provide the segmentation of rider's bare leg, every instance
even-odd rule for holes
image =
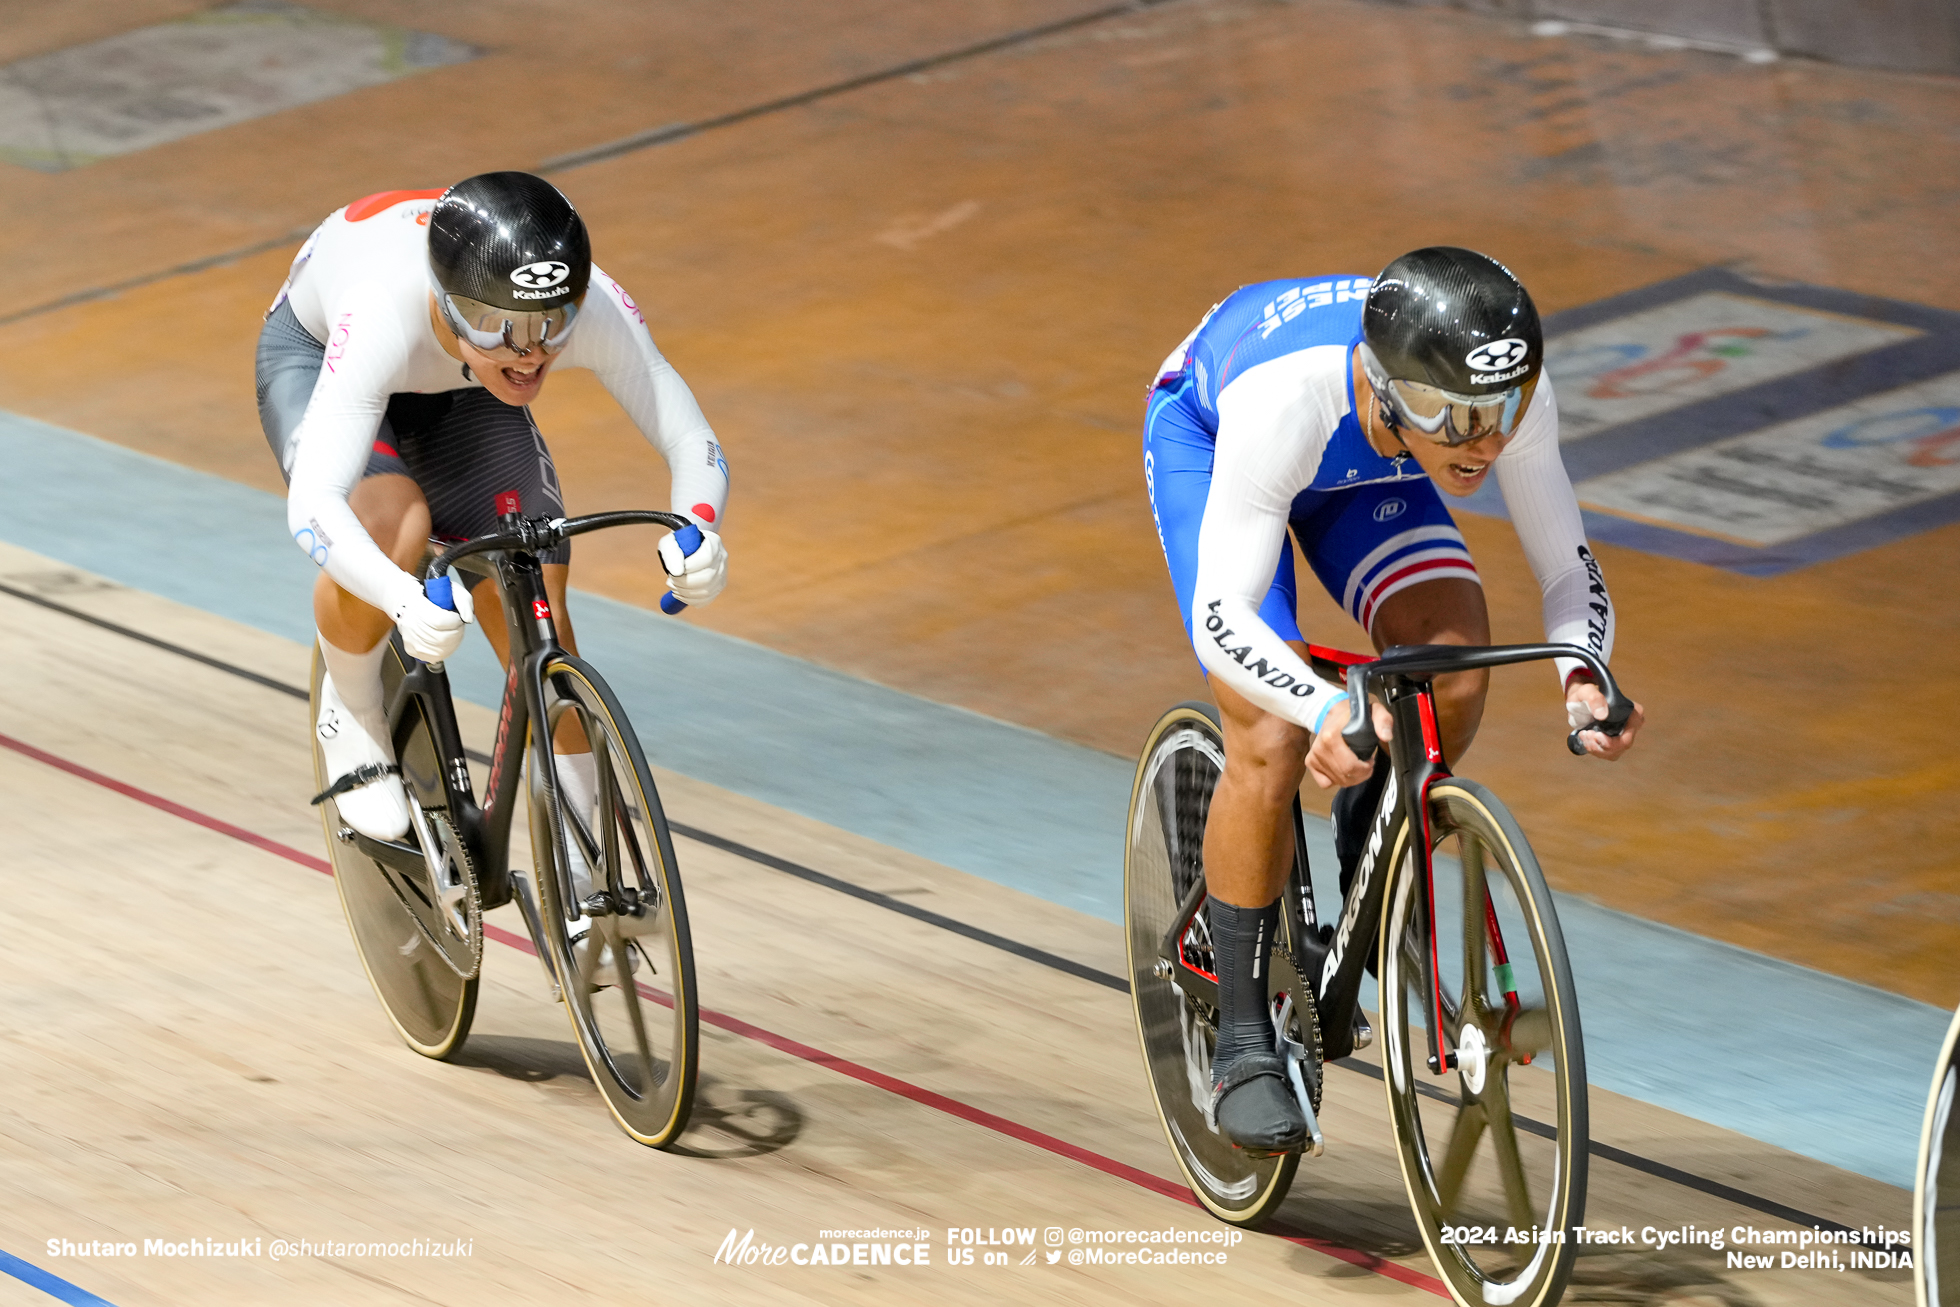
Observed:
[[[1377,651],[1397,645],[1431,644],[1485,645],[1490,642],[1489,618],[1482,585],[1472,581],[1452,577],[1411,586],[1383,600],[1375,616],[1372,635]],[[1477,732],[1483,714],[1489,674],[1485,668],[1439,676],[1433,685],[1445,758],[1453,764],[1467,751]]]
[[[1377,651],[1398,645],[1433,644],[1489,644],[1489,620],[1481,585],[1455,577],[1427,582],[1399,591],[1380,604],[1371,634]],[[1483,712],[1489,672],[1482,669],[1437,677],[1432,685],[1444,757],[1452,764],[1461,758],[1475,737]],[[1386,779],[1385,751],[1370,779],[1336,792],[1332,814],[1342,893],[1346,894]]]
[[[1293,861],[1293,840],[1290,805],[1304,778],[1306,752],[1312,737],[1306,729],[1264,711],[1214,678],[1210,686],[1222,718],[1226,761],[1209,810],[1204,845],[1204,863],[1209,896],[1240,907],[1258,908],[1277,900]],[[1304,659],[1306,644],[1289,640],[1288,645]]]
[[[344,590],[323,572],[316,582],[314,605],[320,653],[326,672],[315,729],[327,768],[336,785],[352,786],[339,792],[338,808],[341,819],[354,828],[376,838],[397,839],[407,835],[410,814],[401,787],[378,774],[355,786],[352,779],[371,769],[391,767],[395,760],[388,746],[380,672],[391,617]],[[425,501],[412,480],[397,474],[363,479],[348,496],[348,504],[376,544],[404,569],[413,568],[426,544],[429,516]]]
[[[1301,784],[1310,732],[1260,709],[1215,679],[1210,686],[1223,720],[1226,764],[1212,801],[1204,847],[1207,890],[1213,898],[1244,907],[1259,907],[1278,898],[1293,858],[1290,805]],[[1372,634],[1377,651],[1399,644],[1488,644],[1489,619],[1481,585],[1462,579],[1443,579],[1410,587],[1386,599],[1377,614]],[[1489,673],[1478,670],[1437,677],[1435,695],[1446,758],[1458,759],[1474,739],[1483,711]],[[1304,658],[1304,642],[1287,643]]]
[[[1212,1060],[1213,1108],[1219,1130],[1237,1145],[1260,1152],[1283,1151],[1299,1146],[1306,1126],[1277,1057],[1267,1001],[1267,963],[1279,924],[1278,901],[1294,851],[1290,804],[1302,780],[1310,734],[1305,729],[1265,712],[1215,679],[1211,684],[1223,721],[1226,761],[1208,816],[1204,850],[1207,887],[1211,898],[1208,921],[1219,983],[1218,1034]],[[1290,642],[1303,657],[1304,645]]]

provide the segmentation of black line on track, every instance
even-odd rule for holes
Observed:
[[[723,837],[670,820],[670,829],[686,838],[962,936],[1106,988],[1128,993],[1129,983],[1118,976],[915,905]],[[1595,1140],[1587,1141],[1591,1155],[1792,1224],[1854,1235],[1859,1230]],[[0,592],[304,701],[311,698],[307,690],[0,582]],[[1381,1082],[1382,1069],[1350,1057],[1329,1064]],[[1555,1127],[1516,1113],[1512,1118],[1530,1133],[1546,1138],[1556,1138]],[[1454,1100],[1428,1084],[1417,1084],[1418,1093],[1454,1107]],[[488,766],[490,757],[474,749],[465,749],[471,760]]]
[[[1012,32],[766,102],[695,121],[672,123],[611,142],[546,159],[536,167],[540,175],[557,173],[835,97],[862,88],[1024,44],[1056,34],[1166,4],[1171,0],[1127,0],[1067,18]],[[111,297],[181,275],[189,275],[301,241],[312,229],[311,225],[268,239],[109,285],[76,292],[42,304],[0,316],[0,327],[50,312]]]
[[[1587,1151],[1593,1156],[1793,1224],[1853,1235],[1863,1232],[1801,1210],[1589,1138]],[[1556,1127],[1514,1112],[1513,1120],[1527,1132],[1545,1139],[1556,1139]],[[1380,1067],[1349,1057],[1330,1063],[1381,1082],[1385,1075]],[[1438,1087],[1418,1082],[1417,1093],[1454,1108],[1457,1102]],[[1857,1246],[1890,1252],[1884,1243],[1859,1241]]]
[[[169,652],[282,693],[306,700],[311,697],[308,691],[273,678],[60,603],[1,582],[0,593],[65,615],[164,651]]]
[[[177,276],[193,274],[303,240],[313,228],[308,227],[293,230],[280,236],[115,283],[78,292],[37,306],[0,316],[0,327],[42,314],[106,298]]]
[[[1162,5],[1170,0],[1128,0],[1074,16],[1005,34],[951,50],[913,60],[834,83],[701,120],[672,123],[600,145],[550,158],[539,164],[537,172],[548,175],[694,136],[700,133],[817,102],[859,89],[1030,42],[1041,38]]]
[[[885,893],[867,888],[725,838],[670,820],[670,828],[683,836],[759,864],[858,899],[1088,981],[1126,993],[1130,986],[1122,978],[1076,961],[923,908]]]

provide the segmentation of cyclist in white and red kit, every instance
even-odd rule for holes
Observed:
[[[400,839],[409,828],[409,813],[385,727],[379,670],[391,626],[411,656],[435,663],[455,653],[475,605],[459,585],[454,612],[430,602],[416,573],[430,540],[460,540],[489,532],[503,513],[564,515],[552,459],[529,408],[554,369],[590,368],[672,471],[672,508],[700,525],[703,543],[688,557],[671,536],[658,549],[671,592],[691,606],[708,603],[726,584],[726,552],[716,533],[724,517],[729,475],[719,443],[685,383],[654,345],[635,300],[592,262],[584,221],[557,188],[530,174],[506,172],[474,176],[443,191],[398,191],[369,196],[331,214],[304,244],[265,322],[257,352],[257,398],[264,431],[288,484],[288,525],[296,542],[321,567],[313,606],[326,673],[316,729],[343,820],[373,838]],[[592,806],[597,776],[585,742],[561,731],[559,773],[570,800]],[[542,555],[560,641],[575,649],[565,601],[570,544]],[[502,622],[482,626],[501,659],[508,653]]]

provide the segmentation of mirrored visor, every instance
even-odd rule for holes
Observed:
[[[438,299],[451,330],[481,351],[491,354],[527,355],[536,347],[551,355],[563,350],[577,321],[581,301],[576,300],[552,309],[539,311],[515,311],[496,307],[462,296],[445,293],[438,289]]]
[[[1422,383],[1398,379],[1389,381],[1386,395],[1399,420],[1429,440],[1449,446],[1463,445],[1493,434],[1512,436],[1535,391],[1536,376],[1522,385],[1490,395],[1464,396]]]

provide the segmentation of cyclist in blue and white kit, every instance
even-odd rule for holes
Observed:
[[[1542,369],[1542,331],[1530,296],[1503,265],[1472,251],[1437,246],[1399,257],[1377,278],[1350,275],[1252,284],[1224,299],[1166,361],[1151,392],[1143,440],[1146,481],[1181,612],[1221,713],[1227,760],[1210,807],[1203,853],[1220,1002],[1212,1107],[1221,1134],[1251,1152],[1299,1148],[1305,1126],[1275,1051],[1263,963],[1277,931],[1278,899],[1293,857],[1290,805],[1306,772],[1323,788],[1339,787],[1334,818],[1345,886],[1387,770],[1358,760],[1338,735],[1349,715],[1344,689],[1313,674],[1295,616],[1295,574],[1288,529],[1326,590],[1366,629],[1377,647],[1426,643],[1489,644],[1489,620],[1476,567],[1438,492],[1470,496],[1493,471],[1542,592],[1546,637],[1611,655],[1615,614],[1559,454],[1556,401]],[[1483,715],[1486,672],[1438,677],[1435,690],[1445,757],[1461,758]],[[1605,698],[1578,663],[1560,660],[1570,730],[1606,716]],[[1637,708],[1620,737],[1581,733],[1590,754],[1614,760],[1631,747],[1645,715]],[[1374,724],[1384,739],[1393,727],[1378,704]]]

